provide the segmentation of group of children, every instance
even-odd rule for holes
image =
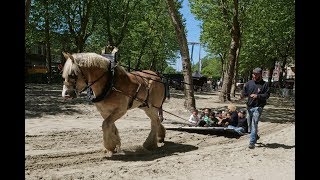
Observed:
[[[203,109],[199,117],[199,113],[197,109],[194,109],[189,119],[190,125],[190,126],[201,127],[225,127],[230,129],[234,129],[239,135],[242,135],[248,132],[248,126],[246,116],[247,110],[245,109],[236,110],[236,106],[232,104],[228,105],[228,106],[226,111],[222,111],[220,110],[215,112],[208,108]]]

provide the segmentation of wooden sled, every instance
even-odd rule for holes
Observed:
[[[166,130],[170,130],[183,131],[193,133],[203,134],[220,135],[230,137],[238,137],[242,136],[238,134],[234,129],[223,127],[193,127],[185,126],[182,126],[178,127],[165,127]]]

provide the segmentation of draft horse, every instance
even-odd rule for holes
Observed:
[[[102,124],[103,138],[103,144],[108,153],[112,154],[120,151],[121,142],[118,130],[115,125],[115,121],[122,117],[129,109],[138,108],[142,109],[151,120],[151,130],[143,145],[144,149],[151,150],[156,149],[159,143],[165,142],[164,141],[166,131],[164,127],[161,123],[163,119],[162,114],[162,105],[165,99],[165,87],[157,73],[147,70],[131,72],[127,72],[122,66],[112,63],[111,59],[95,53],[77,53],[71,54],[62,52],[66,60],[63,70],[62,76],[64,80],[62,95],[64,99],[78,97],[81,92],[87,89],[87,95],[91,96],[91,100],[94,104],[104,120]]]

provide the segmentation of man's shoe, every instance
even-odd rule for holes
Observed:
[[[260,138],[260,137],[257,133],[256,140],[259,140]]]
[[[253,144],[249,144],[249,148],[252,149],[256,148],[255,147],[255,145]]]

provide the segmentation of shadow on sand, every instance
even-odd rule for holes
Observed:
[[[267,144],[261,143],[256,143],[256,144],[260,145],[256,147],[264,147],[274,149],[279,148],[290,149],[295,148],[295,145],[291,146],[286,145],[277,143],[265,143]]]
[[[42,114],[51,115],[64,114],[68,115],[79,114],[83,114],[83,111],[77,110],[74,106],[78,104],[93,104],[87,100],[85,94],[83,94],[78,98],[70,100],[64,100],[61,95],[62,89],[62,85],[58,85],[36,84],[27,84],[25,88],[25,119],[32,118],[41,117],[44,115]]]
[[[115,154],[111,157],[105,157],[105,159],[110,160],[132,161],[151,161],[160,158],[169,156],[174,155],[177,153],[189,152],[190,151],[196,150],[199,148],[193,145],[181,144],[169,141],[165,141],[163,146],[158,148],[157,149],[152,151],[148,151],[144,149],[141,147],[137,149],[131,151],[127,150],[124,150],[123,153],[119,154]]]

